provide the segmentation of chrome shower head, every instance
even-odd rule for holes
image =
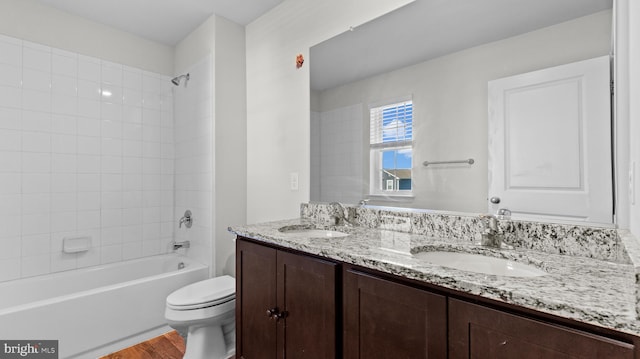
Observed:
[[[189,73],[182,75],[181,75],[174,78],[171,81],[174,85],[179,86],[182,79],[183,78],[185,78],[185,85],[188,80],[189,80],[190,76],[190,75]]]

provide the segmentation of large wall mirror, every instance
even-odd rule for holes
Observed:
[[[454,212],[483,213],[490,211],[489,175],[491,162],[489,146],[488,83],[494,80],[609,55],[612,43],[612,0],[512,0],[466,1],[417,0],[411,4],[312,47],[310,51],[311,95],[311,201],[355,203],[367,198],[370,204]],[[377,177],[371,175],[372,168],[389,158],[372,155],[371,109],[408,101],[412,104],[412,126],[401,133],[412,132],[411,142],[403,142],[410,151],[395,151],[393,155],[399,168]],[[394,188],[389,178],[406,179],[398,183],[411,191],[375,191],[378,180],[387,181],[390,189]],[[458,163],[423,166],[425,162],[462,161]],[[549,152],[549,145],[543,136],[537,142]],[[613,172],[609,163],[598,171]],[[602,121],[611,124],[610,116],[603,116]],[[409,175],[402,171],[409,166]],[[603,140],[611,134],[603,133]]]

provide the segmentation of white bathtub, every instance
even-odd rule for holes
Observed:
[[[162,255],[112,264],[0,283],[0,340],[59,340],[59,358],[95,358],[131,344],[140,338],[154,335],[165,326],[164,313],[166,296],[183,285],[208,278],[208,267],[177,255]],[[184,269],[178,269],[179,263],[184,263]]]

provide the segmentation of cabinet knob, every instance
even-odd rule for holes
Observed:
[[[269,318],[275,320],[276,322],[287,317],[288,316],[288,312],[287,311],[283,311],[281,312],[278,307],[267,309],[266,313]]]
[[[509,341],[505,340],[503,341],[498,345],[502,346],[506,345],[508,342]]]
[[[279,315],[279,310],[276,306],[275,308],[267,309],[266,313],[269,318],[278,320],[277,319]]]

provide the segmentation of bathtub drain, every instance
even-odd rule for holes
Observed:
[[[184,262],[179,262],[178,266],[178,270],[183,269],[185,266]]]

